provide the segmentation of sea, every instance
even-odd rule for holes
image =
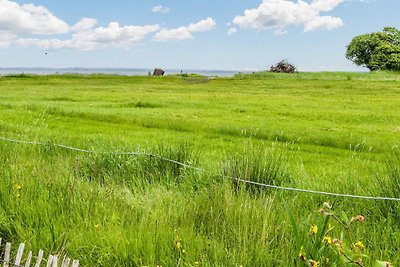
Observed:
[[[139,76],[148,75],[153,73],[154,69],[138,68],[0,68],[0,75],[21,74],[49,75],[56,74],[100,74],[134,76]],[[188,74],[196,74],[211,77],[232,77],[236,74],[243,73],[251,73],[251,71],[225,70],[186,69],[164,69],[165,75]]]

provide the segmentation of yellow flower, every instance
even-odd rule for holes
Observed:
[[[320,266],[320,262],[318,261],[310,260],[310,266],[315,267],[319,267]]]
[[[182,243],[180,239],[176,240],[175,244],[176,242],[176,246],[177,250],[181,250],[182,248]]]
[[[200,266],[200,264],[197,260],[195,263],[194,261],[194,266],[196,267]]]
[[[323,241],[324,243],[328,244],[332,244],[332,238],[329,236],[324,236]]]
[[[96,224],[93,226],[97,229],[101,228],[100,227],[100,224]]]
[[[362,242],[360,241],[356,241],[358,242],[354,243],[354,247],[357,249],[361,249],[360,250],[364,248],[364,246]]]
[[[315,236],[317,234],[318,230],[318,226],[316,225],[312,225],[310,228],[309,233],[310,231],[310,235]]]
[[[20,184],[16,184],[15,187],[16,190],[20,191],[22,189],[22,185]]]

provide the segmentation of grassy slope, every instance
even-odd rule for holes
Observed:
[[[225,167],[241,158],[253,167],[271,159],[285,158],[283,185],[347,193],[370,194],[399,194],[391,187],[383,193],[382,182],[377,183],[377,177],[389,177],[386,163],[393,153],[393,147],[399,145],[400,88],[398,75],[382,73],[364,74],[330,73],[302,74],[294,75],[259,74],[228,79],[128,77],[67,75],[55,76],[0,77],[0,135],[19,139],[47,141],[103,151],[148,149],[166,156],[197,164],[215,173],[222,172],[221,161]],[[172,265],[181,264],[189,267],[197,262],[204,266],[266,266],[291,264],[298,253],[293,245],[292,232],[282,205],[287,200],[301,227],[307,231],[310,224],[320,220],[315,212],[323,202],[332,198],[267,191],[260,194],[245,188],[233,191],[230,182],[219,177],[188,172],[140,158],[84,155],[49,147],[41,148],[1,143],[0,235],[15,242],[24,240],[35,249],[39,247],[54,251],[65,250],[86,265],[111,266]],[[337,208],[353,214],[366,213],[367,223],[352,231],[348,239],[362,239],[371,258],[390,260],[398,264],[400,260],[396,253],[400,240],[396,215],[389,215],[399,208],[380,202],[336,199]],[[251,179],[251,170],[239,166],[237,173]],[[186,252],[176,251],[176,239],[182,239]],[[20,191],[14,187],[18,184],[23,185]]]

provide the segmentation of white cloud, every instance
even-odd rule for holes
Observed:
[[[228,35],[232,35],[237,32],[237,29],[233,27],[229,29],[227,33]]]
[[[46,8],[42,6],[36,6],[33,4],[28,4],[20,5],[14,2],[6,0],[0,0],[0,32],[12,34],[59,34],[69,32],[69,25],[55,16]]]
[[[192,23],[187,26],[182,26],[178,28],[172,29],[163,29],[157,33],[153,38],[157,41],[176,41],[189,39],[193,39],[193,37],[192,33],[197,32],[203,32],[208,31],[212,29],[216,26],[216,22],[213,18],[209,18],[200,21],[196,23]]]
[[[153,13],[163,13],[167,14],[170,13],[171,9],[167,7],[165,7],[161,5],[157,5],[157,6],[152,7],[152,9],[151,9]]]
[[[340,18],[331,16],[320,16],[321,12],[330,12],[345,0],[314,0],[310,3],[301,0],[297,0],[297,2],[286,0],[264,0],[257,8],[245,10],[243,15],[237,16],[233,19],[233,24],[237,25],[243,28],[264,29],[272,29],[275,33],[280,34],[285,33],[285,27],[292,25],[299,25],[303,26],[305,32],[313,31],[317,29],[323,29],[330,30],[344,25]]]
[[[316,17],[316,18],[305,23],[304,27],[304,31],[306,32],[313,31],[320,28],[331,30],[342,26],[343,24],[342,20],[341,19],[337,17],[327,16],[319,16],[321,17]]]
[[[17,40],[16,39],[15,43],[20,46],[24,47],[33,46],[38,46],[39,48],[47,50],[52,49],[60,49],[66,47],[66,45],[68,41],[65,41],[57,39],[47,39],[29,38],[21,38]]]
[[[15,40],[16,36],[16,35],[10,33],[4,32],[0,32],[0,48],[2,48],[9,47],[11,43]]]
[[[280,28],[275,28],[277,29],[273,29],[275,30],[273,31],[275,35],[284,35],[288,32],[284,29]]]
[[[30,46],[35,45],[43,49],[57,49],[66,48],[84,50],[92,50],[98,48],[119,47],[124,48],[128,48],[144,39],[146,35],[156,32],[160,28],[158,24],[141,26],[121,26],[116,22],[112,22],[106,27],[100,27],[94,28],[95,24],[95,20],[85,19],[87,20],[82,20],[76,24],[73,28],[77,32],[73,34],[71,39],[64,40],[56,39],[19,38],[16,43],[21,46]]]
[[[78,21],[75,25],[71,27],[71,30],[75,32],[83,31],[92,29],[97,23],[97,20],[92,18],[82,18],[82,19]]]

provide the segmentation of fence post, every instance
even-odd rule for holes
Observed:
[[[20,265],[24,249],[25,244],[23,243],[21,243],[18,249],[17,256],[16,254],[15,264],[13,265],[18,265],[16,266]]]
[[[38,257],[36,262],[35,267],[40,267],[41,262],[43,258],[43,253],[45,253],[41,250],[39,250]]]
[[[64,258],[63,262],[62,263],[61,267],[68,267],[70,263],[70,258]]]
[[[4,258],[4,265],[2,266],[6,267],[9,267],[10,258],[11,248],[11,243],[6,243],[5,253]]]
[[[46,267],[51,267],[52,265],[53,259],[53,255],[49,255],[49,256]]]
[[[59,256],[55,255],[53,257],[52,267],[58,267],[58,257]]]
[[[29,251],[28,255],[26,260],[25,267],[30,267],[30,265],[32,257],[32,251]]]

